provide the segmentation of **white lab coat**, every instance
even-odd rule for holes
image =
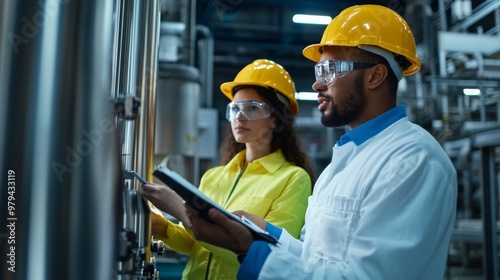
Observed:
[[[262,268],[258,279],[339,279],[424,280],[443,279],[445,270],[448,250],[455,218],[457,194],[456,172],[447,154],[430,134],[404,117],[359,146],[351,142],[333,148],[332,161],[319,177],[309,201],[305,225],[302,231],[303,242],[293,238],[284,230],[281,236],[279,248],[273,249]]]

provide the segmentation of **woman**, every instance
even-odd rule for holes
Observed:
[[[303,225],[308,198],[312,191],[315,176],[309,160],[301,148],[298,137],[293,126],[293,117],[298,111],[298,104],[295,98],[295,86],[288,73],[283,67],[270,60],[259,59],[243,68],[232,82],[222,83],[221,92],[232,101],[227,105],[226,118],[230,121],[221,150],[221,166],[210,169],[202,176],[199,189],[229,211],[243,210],[285,228],[289,233],[298,238]],[[167,188],[158,185],[148,184],[143,186],[144,194],[157,208],[176,217],[181,221],[179,225],[166,220],[161,216],[154,213],[152,230],[155,238],[161,239],[170,249],[189,255],[189,260],[183,273],[183,279],[235,279],[239,264],[234,253],[203,243],[197,242],[183,225],[189,227],[180,198]]]

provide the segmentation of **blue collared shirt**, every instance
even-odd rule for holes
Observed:
[[[398,120],[406,116],[406,111],[404,106],[400,105],[360,125],[354,129],[348,132],[341,136],[337,143],[338,146],[341,146],[352,141],[358,146],[362,144],[367,140],[376,135],[383,130]]]

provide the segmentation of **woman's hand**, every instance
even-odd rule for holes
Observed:
[[[184,224],[189,221],[187,218],[184,205],[183,200],[178,194],[169,188],[169,187],[152,183],[142,185],[142,192],[143,196],[151,202],[155,206],[160,210],[171,215],[176,218]]]

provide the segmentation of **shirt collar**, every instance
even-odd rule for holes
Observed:
[[[403,105],[399,105],[384,113],[362,124],[350,131],[341,136],[337,143],[338,146],[341,146],[352,141],[358,146],[362,144],[366,141],[397,121],[402,118],[406,116],[406,110]]]
[[[249,164],[247,168],[251,165],[259,165],[266,169],[268,172],[273,173],[277,171],[283,164],[286,160],[280,148],[278,150],[265,156],[253,161]],[[236,154],[227,165],[227,168],[239,170],[240,164],[245,158],[246,154],[246,150],[243,150]]]

